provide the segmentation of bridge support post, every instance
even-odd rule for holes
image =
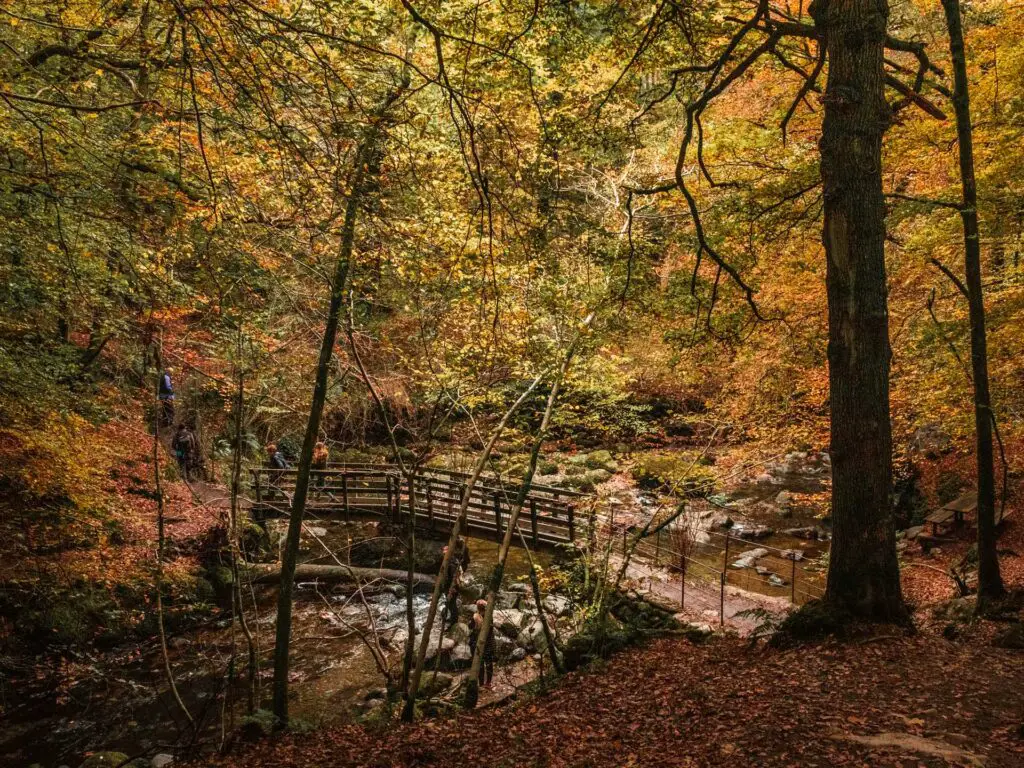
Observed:
[[[538,544],[538,520],[536,500],[531,498],[530,503],[531,529],[533,546],[536,548]]]
[[[385,480],[387,499],[387,506],[388,516],[392,523],[397,523],[398,519],[395,510],[393,488],[393,477],[389,474],[385,476]]]
[[[342,485],[343,507],[344,515],[347,523],[352,521],[351,520],[348,491],[348,475],[344,473],[341,476]]]

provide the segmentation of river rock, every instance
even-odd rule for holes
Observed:
[[[506,591],[497,593],[496,598],[495,605],[497,609],[519,609],[523,601],[523,595]]]
[[[759,547],[744,553],[735,561],[731,563],[730,567],[738,569],[750,568],[754,566],[756,560],[767,555],[769,550]]]
[[[550,613],[558,617],[567,615],[570,611],[570,606],[569,601],[566,597],[559,595],[548,595],[541,601],[546,613]]]
[[[526,594],[529,590],[529,585],[524,582],[517,582],[507,585],[506,591],[513,593]]]
[[[461,622],[457,622],[449,632],[449,637],[457,643],[461,643],[468,642],[470,631],[468,624]]]
[[[768,578],[768,582],[773,586],[780,587],[785,586],[789,583],[785,579],[775,574],[771,574]]]
[[[511,638],[515,638],[526,625],[530,618],[525,612],[517,609],[500,609],[495,611],[493,623],[502,634]]]
[[[760,576],[768,576],[773,575],[771,571],[768,568],[758,565],[754,567],[755,572]]]
[[[444,673],[438,673],[425,676],[421,683],[417,696],[419,698],[431,698],[437,696],[451,686],[453,679],[452,675]]]
[[[507,659],[511,662],[516,662],[521,661],[525,659],[527,655],[527,650],[521,647],[517,647],[512,650]]]
[[[546,649],[547,644],[542,625],[540,621],[536,621],[521,632],[517,638],[517,644],[522,648],[533,651],[542,652]]]
[[[174,756],[166,753],[160,753],[153,756],[153,757],[150,761],[151,768],[165,768],[175,762]]]
[[[509,659],[513,653],[517,650],[516,639],[508,638],[501,634],[495,634],[495,647],[496,655],[499,660]]]
[[[312,536],[321,538],[327,535],[328,532],[326,528],[322,527],[312,526],[306,526],[305,531]]]
[[[819,535],[819,529],[816,527],[807,526],[809,527],[785,529],[780,532],[783,535],[806,540],[816,540]]]
[[[468,642],[457,643],[450,655],[450,667],[453,669],[466,669],[471,665],[472,659],[472,654]]]
[[[799,550],[783,550],[779,553],[781,558],[793,560],[798,562],[804,559],[804,555],[803,551]]]
[[[781,506],[787,506],[792,503],[792,494],[788,491],[783,490],[778,493],[775,498],[775,503]]]

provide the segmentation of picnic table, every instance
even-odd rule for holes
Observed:
[[[930,514],[925,519],[925,523],[931,525],[933,534],[938,534],[940,530],[951,524],[955,527],[963,524],[965,513],[974,512],[977,507],[977,492],[971,491],[944,505]]]

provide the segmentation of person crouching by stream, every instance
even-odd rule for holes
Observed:
[[[482,661],[479,672],[479,683],[483,689],[490,689],[492,684],[496,651],[493,622],[485,639],[482,655]],[[487,600],[481,599],[476,602],[477,610],[472,619],[472,625],[470,637],[470,650],[475,656],[480,630],[484,622],[484,615],[486,611]]]

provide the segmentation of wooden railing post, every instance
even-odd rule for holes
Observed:
[[[429,477],[425,476],[424,480],[426,484],[426,494],[427,512],[429,524],[432,530],[434,525],[434,515],[432,491],[432,485]]]
[[[795,554],[791,553],[790,555],[791,559],[791,603],[795,605],[796,599],[795,600],[796,585],[796,559]]]
[[[501,499],[497,492],[494,492],[493,499],[493,505],[495,517],[495,525],[497,538],[500,542],[503,535],[502,531],[501,510]]]
[[[253,473],[255,484],[255,495],[257,504],[262,504],[262,491],[260,478],[261,474],[260,470],[254,470]]]
[[[343,471],[341,477],[342,483],[343,509],[346,521],[350,523],[351,519],[348,492],[348,475]]]
[[[567,510],[568,514],[568,518],[569,538],[570,542],[574,542],[575,539],[574,507],[568,504]]]
[[[538,520],[536,499],[530,499],[530,507],[531,525],[532,541],[535,548],[538,546]]]
[[[397,516],[396,516],[393,504],[393,489],[392,491],[393,480],[391,474],[386,474],[385,477],[386,492],[387,498],[387,516],[392,523],[397,523]]]

